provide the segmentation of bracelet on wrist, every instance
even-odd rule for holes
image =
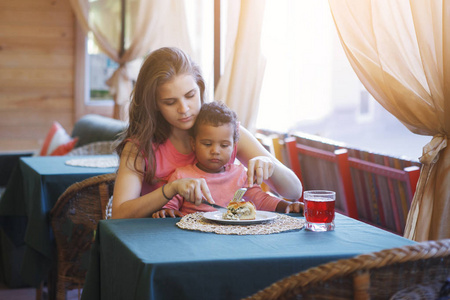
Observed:
[[[170,198],[166,195],[164,191],[164,186],[165,188],[166,184],[163,184],[162,189],[162,193],[164,197],[167,201],[169,201],[173,198]]]

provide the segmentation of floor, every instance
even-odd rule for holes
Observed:
[[[9,289],[4,283],[0,282],[0,300],[32,300],[36,299],[36,288],[27,288]],[[71,290],[73,291],[68,291],[67,296],[67,300],[75,300],[79,299],[78,296],[78,290]],[[47,300],[48,298],[45,287],[43,293],[41,300]]]

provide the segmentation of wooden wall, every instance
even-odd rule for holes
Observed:
[[[74,78],[75,50],[75,20],[68,0],[0,0],[0,152],[27,150],[34,150],[39,149],[48,130],[55,119],[70,133],[74,122]]]

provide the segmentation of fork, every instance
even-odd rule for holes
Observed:
[[[234,202],[240,202],[243,196],[247,190],[246,188],[241,188],[236,191],[232,200]]]

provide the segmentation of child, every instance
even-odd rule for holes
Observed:
[[[148,217],[160,209],[178,193],[187,201],[200,205],[203,197],[213,204],[206,181],[201,178],[183,178],[167,183],[167,181],[176,168],[191,164],[196,160],[192,150],[188,131],[193,125],[205,97],[205,84],[199,68],[180,48],[166,48],[154,50],[144,61],[135,84],[129,109],[129,125],[119,138],[116,150],[120,158],[120,162],[115,183],[112,205],[112,218],[135,218]],[[300,181],[292,171],[281,163],[260,145],[250,132],[241,126],[240,131],[240,142],[236,150],[237,157],[247,168],[247,175],[250,187],[253,183],[261,184],[264,179],[282,198],[297,199],[301,197],[302,187]]]
[[[190,131],[192,148],[196,156],[195,163],[181,168],[177,168],[170,178],[169,182],[182,178],[201,178],[205,179],[212,197],[217,205],[226,207],[237,189],[246,186],[247,180],[247,174],[245,168],[240,164],[234,164],[237,143],[239,136],[239,126],[236,114],[222,103],[212,102],[202,106],[194,125]],[[245,200],[253,202],[258,210],[285,212],[300,212],[300,203],[290,203],[272,196],[264,192],[260,187],[255,185],[247,190],[244,196]],[[197,206],[190,202],[184,201],[183,197],[177,195],[162,208],[163,209],[153,214],[154,218],[180,216],[198,211],[215,211],[210,205],[202,204]]]

